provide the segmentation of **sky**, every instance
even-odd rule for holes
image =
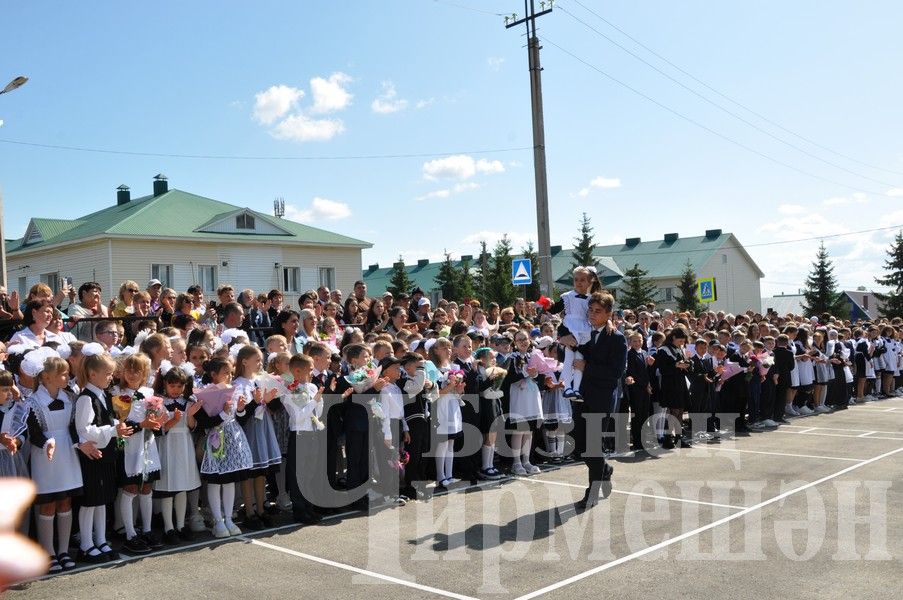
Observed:
[[[4,6],[4,33],[0,38],[0,85],[20,74],[31,78],[24,87],[0,97],[0,170],[5,238],[20,237],[32,217],[74,218],[115,203],[115,187],[126,183],[135,197],[150,194],[154,174],[165,173],[172,187],[272,214],[273,199],[284,198],[287,217],[373,243],[363,254],[363,265],[476,253],[483,238],[491,245],[506,232],[517,249],[536,237],[529,75],[523,28],[505,29],[502,14],[524,16],[524,3],[517,0],[402,0],[326,2],[120,2],[62,3],[37,0]],[[763,2],[561,0],[539,22],[552,245],[572,246],[583,212],[591,218],[597,244],[619,243],[629,236],[655,240],[672,231],[688,238],[716,227],[735,234],[764,272],[762,295],[798,292],[822,239],[832,259],[840,287],[875,289],[890,242],[903,222],[903,114],[900,107],[903,4],[892,0]]]

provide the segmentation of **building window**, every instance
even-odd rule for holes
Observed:
[[[18,279],[18,290],[20,299],[25,299],[27,296],[28,287],[27,289],[27,276],[20,276]]]
[[[40,274],[40,282],[45,284],[54,292],[59,291],[59,273],[49,273],[45,274]]]
[[[867,311],[868,309],[869,311],[869,299],[868,295],[863,294],[863,309]]]
[[[242,213],[236,217],[236,229],[248,229],[252,230],[255,229],[255,221],[254,216],[246,213]]]
[[[217,267],[214,265],[198,265],[198,283],[205,293],[215,293],[218,284],[217,281]]]
[[[301,286],[301,271],[300,267],[283,267],[283,291],[287,293],[299,293]]]
[[[170,288],[174,287],[173,282],[173,265],[159,264],[151,264],[151,279],[158,279],[164,288]]]
[[[662,296],[665,302],[670,302],[674,301],[673,292],[673,287],[667,287],[662,289]]]
[[[335,277],[334,268],[330,267],[319,267],[319,286],[324,286],[331,290],[335,288]]]
[[[728,260],[728,255],[726,254],[722,254],[722,262],[723,264],[727,264]]]

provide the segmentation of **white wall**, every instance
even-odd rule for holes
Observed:
[[[64,277],[71,277],[76,286],[88,281],[98,281],[103,289],[105,298],[109,298],[108,289],[110,285],[108,252],[107,241],[97,241],[73,245],[63,249],[50,249],[22,256],[18,254],[7,255],[7,277],[9,290],[18,290],[19,277],[26,276],[26,289],[40,282],[42,274],[57,273],[60,279]]]
[[[761,312],[761,288],[759,276],[752,264],[738,248],[739,243],[733,235],[724,243],[724,248],[717,251],[696,275],[698,279],[716,277],[717,302],[707,304],[708,309],[716,311],[721,310],[735,314],[745,312],[750,309],[756,312]]]

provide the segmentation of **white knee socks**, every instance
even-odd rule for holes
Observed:
[[[139,504],[142,523],[142,530],[145,534],[151,532],[153,503],[152,493],[139,494]]]
[[[175,513],[175,528],[178,530],[182,530],[185,525],[187,498],[186,492],[179,492],[170,500],[174,503]]]
[[[92,535],[93,522],[95,518],[95,509],[99,507],[86,507],[82,506],[79,510],[80,549],[86,552],[94,545]]]
[[[436,460],[437,482],[441,483],[445,479],[451,478],[453,466],[453,440],[446,440],[438,443],[436,451]]]
[[[38,514],[36,517],[38,540],[40,544],[51,557],[55,556],[56,552],[53,544],[54,538],[54,532],[53,528],[54,522],[54,516]]]
[[[65,512],[59,512],[56,514],[57,530],[57,544],[58,554],[68,553],[72,526],[72,511],[69,510]]]
[[[225,523],[227,527],[233,526],[232,517],[233,510],[236,493],[236,483],[227,483],[222,485],[222,492],[223,514]]]
[[[173,530],[173,497],[167,497],[160,500],[161,512],[164,528],[164,533]]]
[[[101,505],[93,508],[94,513],[93,518],[94,539],[95,545],[99,548],[107,543],[106,534],[106,524],[107,514],[105,505]],[[90,528],[86,534],[81,534],[86,536],[91,539]],[[83,540],[81,544],[85,544]]]
[[[131,540],[133,538],[137,535],[134,527],[133,500],[136,495],[122,490],[120,493],[120,503],[119,501],[120,512],[125,530],[127,539]]]
[[[223,521],[223,515],[221,493],[222,485],[209,483],[207,485],[207,492],[208,502],[213,520],[215,525]]]
[[[494,447],[490,445],[484,445],[481,447],[482,469],[487,470],[493,468]]]

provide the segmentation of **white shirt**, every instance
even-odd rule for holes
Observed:
[[[19,345],[32,349],[41,347],[44,343],[48,342],[65,343],[65,340],[56,334],[48,330],[44,331],[45,338],[43,343],[29,327],[25,327],[15,333],[9,341],[8,346]]]
[[[113,417],[113,425],[105,425],[97,426],[93,424],[95,414],[92,399],[86,395],[82,395],[77,399],[75,413],[75,425],[80,443],[93,442],[100,448],[106,447],[112,439],[116,437],[116,427],[120,422]],[[105,392],[89,382],[84,388],[93,392],[99,398],[105,401]],[[113,409],[111,404],[108,408],[112,414]]]

